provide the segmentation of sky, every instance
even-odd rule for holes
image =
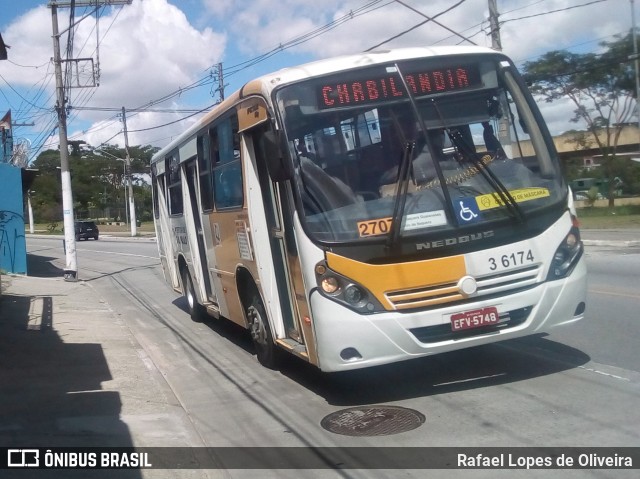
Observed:
[[[78,72],[70,77],[74,85],[69,96],[68,138],[96,147],[106,144],[124,146],[121,109],[125,106],[129,145],[164,146],[198,119],[199,111],[212,107],[219,99],[217,68],[222,63],[225,97],[253,78],[286,67],[337,55],[360,52],[391,39],[380,48],[439,45],[474,44],[490,47],[488,0],[132,0],[130,5],[100,7],[98,18],[87,7],[76,7],[72,55],[67,54],[70,8],[57,8],[63,59],[73,59]],[[45,149],[58,147],[55,83],[53,63],[52,16],[48,0],[0,0],[0,32],[8,47],[8,60],[0,62],[0,117],[12,110],[14,142],[28,146],[31,161]],[[600,43],[628,33],[633,25],[632,0],[497,0],[502,49],[517,65],[535,60],[550,50],[567,50],[577,53],[602,51]],[[581,127],[569,122],[573,109],[565,103],[539,104],[553,135]],[[91,60],[95,71],[99,69],[98,86],[93,86]],[[436,21],[413,27],[439,14]]]

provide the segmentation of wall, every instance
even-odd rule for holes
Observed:
[[[0,268],[3,272],[25,274],[27,273],[26,256],[25,224],[23,214],[22,174],[21,169],[4,163],[0,163]]]

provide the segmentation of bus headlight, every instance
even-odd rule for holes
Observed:
[[[570,231],[561,243],[555,252],[552,260],[548,275],[547,280],[555,280],[563,278],[571,274],[583,253],[583,244],[580,238],[580,233],[577,227],[573,226]]]
[[[350,285],[345,289],[344,296],[346,301],[352,305],[356,305],[362,302],[363,298],[365,297],[365,293],[356,285]]]
[[[321,262],[316,265],[315,270],[318,289],[324,296],[345,306],[360,313],[372,313],[385,310],[379,302],[367,289],[348,278],[329,269],[325,263]]]
[[[339,288],[339,284],[337,278],[331,276],[327,276],[322,279],[321,283],[321,287],[324,292],[328,294],[332,294],[336,292]]]

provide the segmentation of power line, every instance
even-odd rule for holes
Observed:
[[[168,108],[164,109],[142,108],[127,108],[127,113],[132,112],[141,112],[164,113],[197,113],[203,110],[197,109],[172,109]],[[109,107],[92,107],[73,107],[74,110],[87,111],[103,111],[107,112],[116,111],[121,111],[121,108]]]
[[[50,111],[52,109],[43,107],[34,104],[22,96],[5,78],[0,74],[0,77],[13,92],[25,102],[32,106],[33,107],[38,109]]]
[[[324,25],[285,42],[258,56],[227,68],[227,70],[232,70],[228,75],[232,74],[261,62],[282,51],[299,45],[330,31],[347,22],[353,19],[394,3],[394,0],[389,1],[380,6],[376,6],[383,0],[373,0],[354,10],[351,10],[346,14]]]
[[[358,16],[366,14],[393,3],[388,1],[380,7],[381,0],[376,0],[367,3],[355,10],[321,27],[294,38],[263,54],[227,68],[226,76],[232,75],[266,60],[276,54],[310,40],[334,29],[346,22]],[[211,83],[211,74],[170,93],[158,99],[153,100],[142,106],[128,111],[150,111],[149,107],[161,103],[192,89],[200,87]],[[395,1],[423,16],[426,20],[406,31],[371,48],[375,48],[416,28],[430,21],[438,24],[471,43],[476,44],[462,35],[435,21],[436,18],[456,8],[467,0],[463,0],[432,17],[427,16],[399,0]],[[173,124],[206,110],[204,109],[172,122],[144,129],[130,130],[132,132],[146,131],[159,128]]]
[[[200,113],[202,113],[210,109],[216,105],[215,103],[208,106],[192,114],[171,122],[156,126],[147,128],[133,130],[129,130],[129,132],[139,132],[148,131],[160,128],[171,125],[177,123],[194,116]]]
[[[389,1],[380,6],[378,5],[384,0],[373,0],[337,19],[321,27],[294,38],[264,54],[231,67],[231,71],[224,74],[227,76],[235,74],[241,71],[264,61],[276,54],[290,48],[294,47],[332,30],[346,22],[357,17],[368,13],[393,3],[393,1]],[[150,107],[166,101],[176,96],[179,96],[188,91],[193,89],[212,84],[213,82],[210,74],[207,77],[201,78],[186,86],[178,89],[168,94],[161,98],[151,101],[140,107],[129,110],[139,112],[150,111]],[[154,129],[169,125],[188,118],[204,111],[208,108],[201,110],[197,110],[192,114],[174,122],[149,128]],[[110,123],[104,124],[97,128],[92,127],[84,131],[85,134],[90,131],[98,131],[105,128],[117,120],[113,119]],[[80,106],[71,106],[71,111],[75,110],[82,111],[86,107]],[[67,53],[69,57],[69,46],[72,42],[67,42]],[[105,37],[115,20],[114,18],[105,35]],[[65,87],[69,84],[67,80]],[[149,129],[133,131],[144,131]],[[74,25],[71,20],[70,25]],[[119,9],[118,14],[122,11]]]
[[[601,37],[591,40],[580,43],[558,48],[558,50],[569,50],[573,48],[579,47],[590,43],[597,42],[601,42],[607,39],[614,38],[625,33],[626,32],[619,32],[614,34],[603,37]],[[544,55],[546,52],[545,53],[528,57],[524,59],[517,60],[513,59],[515,64],[519,64],[523,63],[532,59],[538,58]]]
[[[456,8],[467,0],[462,0],[432,17],[430,17],[410,6],[400,0],[394,0],[398,3],[426,18],[426,20],[386,40],[371,47],[365,51],[370,51],[403,35],[429,22],[432,22],[445,29],[451,32],[474,45],[474,42],[439,22],[434,19]]]
[[[69,122],[73,122],[77,116],[77,112],[73,112],[73,110],[78,110],[82,107],[72,105],[75,103],[82,104],[86,104],[96,93],[95,89],[90,92],[83,89],[78,95],[76,102],[73,102],[69,99],[68,104],[69,113],[70,115]],[[102,38],[98,38],[93,54],[98,49],[100,44],[104,39],[122,11],[122,8],[119,8]],[[68,82],[69,74],[67,70],[65,77],[65,89],[68,97],[70,97],[71,90],[70,90]],[[94,12],[99,12],[100,6],[92,8],[90,13],[84,15],[76,24],[88,17]],[[68,41],[67,52],[67,57],[70,58],[73,53],[73,47],[70,48]],[[70,33],[73,29],[73,20],[70,18]],[[104,6],[102,6],[102,11],[106,10]],[[86,46],[86,41],[85,43],[80,51]]]
[[[343,16],[315,29],[279,45],[271,50],[256,57],[249,59],[225,69],[225,77],[233,75],[262,62],[287,49],[292,48],[328,32],[352,19],[369,13],[394,3],[393,0],[382,4],[382,0],[375,0],[367,3]],[[208,76],[201,78],[186,86],[178,89],[158,99],[149,102],[141,107],[129,109],[127,111],[164,113],[164,111],[154,110],[152,107],[194,89],[213,84],[210,73]],[[602,2],[606,0],[598,0],[574,6],[534,15],[505,20],[504,23],[562,11]],[[72,106],[72,110],[81,111],[117,111],[117,109],[110,110],[106,108],[100,109],[87,106],[85,101],[80,101],[80,97],[76,100],[79,106]],[[118,120],[112,119],[100,124],[97,128],[92,127],[84,132],[97,131],[108,127]],[[430,21],[426,20],[406,31],[384,42],[385,43],[409,32]],[[198,112],[197,110],[169,110],[165,112],[188,113]],[[457,4],[432,18],[435,18],[456,7],[466,0],[462,0]],[[535,2],[530,5],[509,11],[509,13],[541,3]],[[460,36],[471,43],[475,43],[471,41],[469,36],[464,36],[454,32],[455,36]],[[150,129],[159,128],[167,125],[161,125]],[[396,0],[395,2],[407,6],[402,2]],[[478,35],[482,31],[472,34],[472,36]],[[113,20],[107,31],[107,33],[113,24]],[[132,130],[136,132],[145,130]],[[117,14],[121,14],[121,8]],[[194,115],[188,115],[185,119]]]
[[[500,23],[503,24],[509,22],[527,19],[533,18],[550,14],[555,13],[566,11],[591,5],[604,2],[609,0],[595,0],[590,2],[578,5],[571,6],[563,8],[526,16],[510,19],[504,20]]]
[[[33,68],[38,69],[50,64],[50,61],[48,61],[40,65],[23,65],[15,62],[9,59],[7,59],[8,62],[18,67],[25,68]]]
[[[280,44],[279,46],[264,54],[231,67],[237,69],[225,74],[227,77],[263,61],[280,52],[286,49],[291,48],[325,33],[350,20],[356,17],[373,11],[380,7],[372,8],[383,1],[381,0],[374,0],[353,11],[335,20],[324,26],[290,40],[284,44]],[[153,100],[137,108],[127,109],[127,111],[137,111],[141,112],[148,111],[148,107],[161,103],[192,89],[198,88],[213,83],[210,74],[209,76],[201,78],[186,86],[172,92],[159,99]],[[203,112],[214,106],[214,104],[206,108],[172,122],[144,129],[132,130],[128,130],[131,132],[138,132],[151,130],[177,123]],[[394,2],[390,1],[382,5],[385,6]]]

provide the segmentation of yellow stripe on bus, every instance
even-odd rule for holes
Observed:
[[[393,264],[378,265],[364,263],[327,252],[327,263],[330,269],[358,283],[368,289],[387,309],[396,309],[384,293],[454,283],[467,274],[463,255],[426,260]]]
[[[513,199],[518,203],[537,199],[550,196],[550,191],[546,188],[524,188],[522,189],[510,190],[509,192]],[[503,202],[497,193],[487,194],[475,197],[479,210],[485,210],[495,208],[503,205]]]

